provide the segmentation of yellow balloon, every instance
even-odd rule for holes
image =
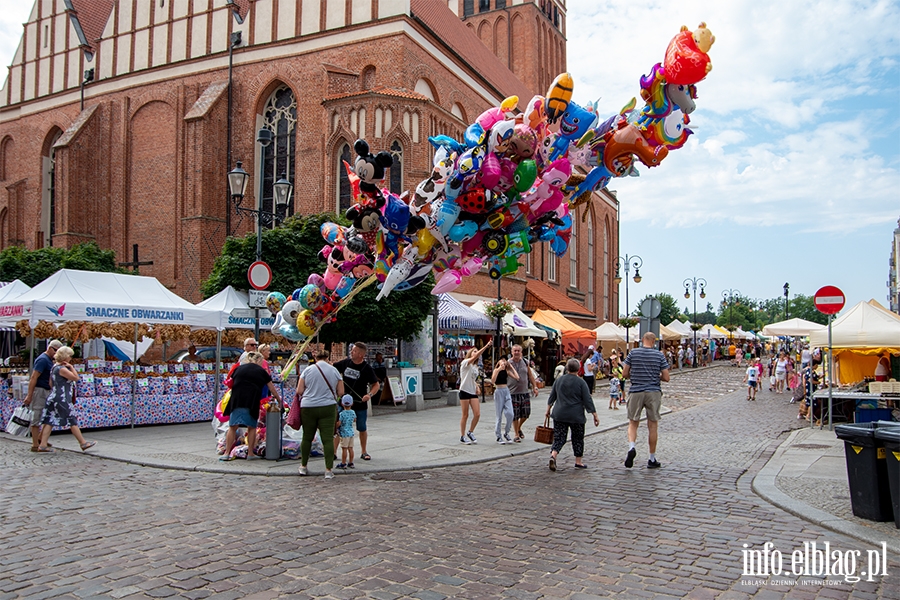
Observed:
[[[307,337],[314,335],[316,328],[316,323],[313,311],[309,309],[306,309],[298,314],[296,324],[297,329],[304,335]]]

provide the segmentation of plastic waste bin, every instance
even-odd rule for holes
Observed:
[[[875,431],[875,438],[883,444],[886,456],[886,465],[894,517],[895,526],[900,530],[900,426],[896,427],[878,427]]]
[[[265,459],[270,460],[277,460],[281,458],[282,444],[282,413],[277,404],[273,403],[275,409],[266,411],[266,440]]]
[[[836,436],[845,442],[845,456],[847,467],[852,510],[854,515],[865,519],[882,522],[894,520],[887,469],[886,452],[880,440],[876,440],[874,434],[877,429],[877,423],[864,423],[840,425],[835,427]]]

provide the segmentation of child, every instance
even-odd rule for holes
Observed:
[[[356,418],[356,414],[351,408],[353,400],[349,394],[345,394],[340,401],[344,409],[340,411],[338,421],[339,425],[340,445],[342,453],[342,461],[337,467],[342,469],[345,468],[355,468],[353,460],[354,458],[354,426]]]
[[[609,385],[609,393],[610,397],[609,404],[609,409],[619,410],[618,403],[620,396],[621,396],[620,381],[618,377],[614,376],[610,378]]]
[[[748,392],[747,401],[754,400],[755,402],[757,385],[759,374],[759,370],[755,364],[751,364],[747,369],[744,379],[748,386]]]

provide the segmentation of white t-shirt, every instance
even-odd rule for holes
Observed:
[[[776,362],[776,366],[775,370],[777,374],[779,372],[783,373],[787,371],[786,370],[788,362],[786,359],[780,359]]]
[[[476,382],[478,371],[477,359],[470,360],[465,358],[460,365],[460,374],[461,378],[459,391],[463,391],[476,396]]]
[[[811,359],[811,354],[809,350],[808,349],[804,349],[801,354],[801,363],[809,363]]]
[[[323,361],[319,361],[307,367],[300,376],[304,381],[305,386],[301,401],[301,406],[308,408],[332,405],[336,403],[337,384],[342,380],[340,373],[333,365]],[[328,379],[323,379],[323,375]]]
[[[593,376],[595,371],[596,365],[592,360],[589,359],[584,362],[584,372],[585,376]]]
[[[759,372],[756,366],[752,364],[752,366],[748,368],[746,372],[747,376],[748,382],[756,382],[758,378]]]
[[[874,373],[874,375],[879,376],[885,376],[889,375],[890,371],[888,367],[884,365],[880,358],[879,362],[876,366]]]

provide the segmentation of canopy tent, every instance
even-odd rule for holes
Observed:
[[[660,324],[660,331],[659,336],[662,340],[667,341],[672,341],[681,340],[685,335],[678,331],[674,330],[663,324]]]
[[[756,339],[756,337],[753,333],[744,331],[739,327],[733,332],[733,336],[737,339],[742,339],[747,340]]]
[[[544,338],[548,338],[548,332],[538,327],[535,322],[517,307],[513,306],[513,312],[504,316],[503,320],[504,328],[512,331],[513,336]],[[473,304],[470,308],[482,315],[484,315],[485,302],[480,300]],[[491,328],[495,328],[496,324],[492,324]]]
[[[873,375],[880,355],[884,352],[892,354],[900,354],[900,321],[887,310],[861,301],[832,323],[832,351],[835,356],[835,370],[838,380],[842,383],[852,383]],[[824,348],[828,346],[828,326],[809,334],[810,345]]]
[[[247,293],[236,289],[229,285],[218,293],[197,304],[196,307],[208,310],[214,310],[220,313],[221,323],[221,328],[233,328],[254,329],[256,324],[255,309],[249,307],[249,297]],[[274,324],[275,319],[267,309],[261,309],[260,327],[268,329]]]
[[[586,352],[588,347],[596,344],[596,333],[592,330],[583,328],[565,318],[560,312],[548,310],[537,310],[532,317],[534,321],[553,328],[560,332],[563,349],[564,353],[568,355],[579,356]]]
[[[793,318],[788,320],[774,323],[765,326],[762,330],[763,335],[770,336],[806,336],[817,330],[823,330],[823,325],[799,318]]]
[[[724,335],[724,337],[728,338],[733,336],[732,332],[725,328],[717,325],[713,325],[712,327],[719,332]]]
[[[30,290],[31,287],[17,279],[10,282],[0,282],[0,302],[13,299]],[[8,311],[0,310],[0,331],[14,332],[15,330],[13,326],[19,318],[12,316],[6,316],[4,313]]]
[[[622,327],[612,322],[606,322],[594,329],[597,341],[625,342],[625,328]]]
[[[667,328],[680,334],[684,337],[692,337],[694,332],[687,323],[682,323],[676,319],[666,326]]]
[[[728,335],[727,331],[724,335],[721,331],[714,326],[710,324],[705,324],[697,333],[699,338],[703,338],[710,339],[708,338],[725,339]]]
[[[0,315],[28,320],[32,327],[42,320],[56,322],[73,320],[95,322],[129,322],[155,324],[173,324],[222,329],[220,312],[197,307],[169,290],[153,277],[62,269],[30,290],[10,300],[0,301]]]
[[[448,294],[438,294],[439,302],[438,311],[439,315],[438,322],[440,330],[466,330],[491,331],[496,329],[496,322],[486,317],[483,313],[466,306]]]

